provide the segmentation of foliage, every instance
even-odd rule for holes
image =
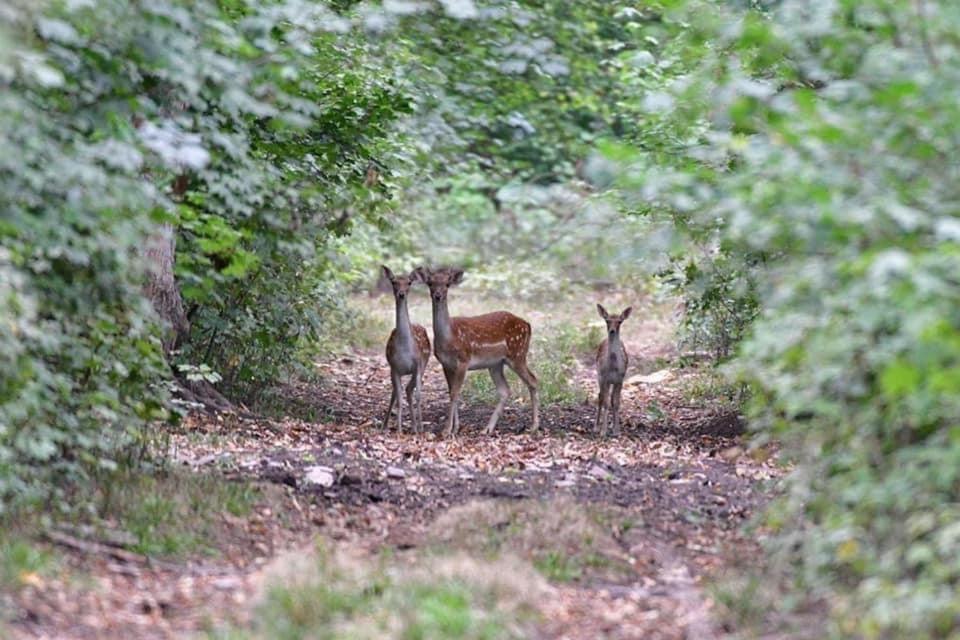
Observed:
[[[574,3],[492,0],[479,6],[463,1],[464,12],[421,12],[429,4],[406,6],[389,21],[404,27],[382,43],[392,55],[407,59],[417,93],[416,116],[409,124],[434,162],[452,176],[481,173],[485,181],[475,184],[475,191],[489,195],[508,180],[546,184],[568,181],[597,140],[635,130],[638,110],[631,98],[635,85],[625,81],[630,74],[655,64],[656,38],[643,30],[660,19],[653,9],[638,10],[633,2],[601,0]]]
[[[691,27],[680,35],[700,70],[666,88],[664,104],[705,105],[703,110],[673,115],[702,134],[688,144],[684,159],[669,163],[649,152],[629,155],[624,190],[670,212],[680,235],[699,241],[712,234],[725,262],[719,265],[733,282],[746,273],[762,307],[732,367],[754,387],[753,423],[765,437],[778,436],[799,463],[787,495],[767,523],[776,530],[774,565],[786,571],[801,594],[831,610],[822,633],[838,637],[945,637],[960,634],[955,551],[960,514],[957,510],[960,327],[956,311],[960,296],[960,231],[955,154],[959,122],[957,101],[960,9],[950,2],[807,2],[784,0],[768,11],[729,12],[712,3],[680,2]]]
[[[112,468],[143,436],[144,420],[159,417],[164,399],[162,358],[151,313],[140,292],[142,268],[137,251],[152,224],[151,212],[158,210],[164,198],[138,175],[148,152],[125,134],[130,127],[110,114],[107,105],[125,94],[124,75],[118,71],[113,85],[94,79],[101,65],[110,65],[91,50],[84,61],[70,47],[83,37],[82,26],[35,14],[30,6],[8,5],[11,22],[0,30],[0,145],[9,150],[0,161],[0,190],[5,196],[0,228],[0,359],[0,499],[41,491],[37,479],[73,477],[84,467]],[[35,31],[43,47],[21,40],[20,34]],[[109,93],[107,100],[99,101],[101,91]]]
[[[504,296],[531,299],[548,296],[557,297],[584,283],[618,283],[642,273],[640,265],[643,258],[635,239],[648,231],[647,220],[637,217],[625,218],[604,198],[594,195],[583,185],[552,185],[508,184],[496,187],[500,209],[476,189],[478,183],[499,184],[492,178],[485,178],[481,173],[438,179],[435,193],[407,195],[416,198],[416,215],[404,216],[388,237],[380,239],[380,252],[388,252],[409,263],[458,264],[470,269],[471,278],[488,290]]]
[[[327,242],[350,229],[352,217],[370,214],[385,203],[390,191],[390,174],[381,167],[372,179],[373,166],[393,165],[401,147],[391,141],[391,121],[407,110],[407,98],[382,63],[368,55],[360,41],[324,36],[311,39],[306,52],[282,48],[254,66],[250,94],[271,96],[260,108],[268,113],[268,120],[259,112],[237,115],[228,127],[244,148],[214,155],[210,166],[193,181],[180,210],[181,243],[178,256],[178,274],[186,303],[192,307],[192,332],[182,358],[211,364],[223,374],[226,388],[247,398],[279,376],[303,339],[316,339],[328,312],[339,307],[340,279]],[[282,47],[290,27],[273,34],[273,46]],[[219,133],[224,128],[219,118],[208,124]],[[207,106],[198,104],[200,123]]]
[[[606,186],[614,175],[609,162],[592,152],[599,141],[639,141],[652,126],[637,96],[673,72],[674,61],[660,55],[664,26],[660,6],[637,7],[635,2],[600,0],[571,3],[495,0],[475,5],[467,1],[456,15],[429,10],[431,3],[383,3],[387,13],[366,21],[371,31],[384,59],[401,60],[414,98],[414,114],[403,123],[403,131],[415,141],[416,160],[433,173],[433,179],[410,185],[386,238],[376,238],[368,254],[387,253],[416,262],[463,265],[500,281],[507,293],[523,295],[549,291],[562,282],[618,282],[637,274],[642,261],[658,258],[641,254],[637,240],[648,232],[647,221],[638,216],[624,219],[609,202],[593,195],[594,186]],[[649,134],[662,148],[667,142],[665,125]]]
[[[303,336],[315,335],[325,309],[336,306],[337,280],[323,249],[328,237],[348,230],[352,217],[377,210],[393,190],[389,170],[370,171],[399,152],[390,135],[392,121],[407,110],[408,99],[388,70],[366,55],[362,45],[336,35],[351,25],[321,5],[297,0],[131,3],[110,0],[97,3],[9,3],[2,11],[9,20],[0,32],[0,128],[4,148],[19,150],[0,159],[0,181],[7,205],[0,223],[0,338],[4,368],[0,384],[0,496],[45,490],[34,480],[75,478],[87,467],[110,468],[143,450],[146,421],[163,417],[167,394],[158,323],[141,291],[145,277],[144,249],[163,224],[177,229],[177,277],[193,325],[177,364],[209,381],[222,375],[225,386],[236,393],[250,392],[277,376]]]
[[[669,268],[658,273],[661,282],[666,285],[668,291],[677,295],[682,299],[684,311],[679,342],[681,348],[695,351],[707,351],[717,362],[730,355],[733,347],[741,341],[758,313],[759,306],[752,272],[755,266],[723,250],[703,251],[691,247],[686,254],[672,259]]]

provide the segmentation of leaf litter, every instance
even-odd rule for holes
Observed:
[[[703,590],[703,582],[737,557],[759,553],[756,541],[743,533],[743,525],[767,503],[784,471],[773,455],[749,455],[742,444],[742,418],[721,403],[693,402],[683,393],[683,381],[698,374],[696,369],[677,369],[624,388],[622,436],[601,441],[592,432],[594,405],[587,403],[544,406],[541,434],[528,433],[529,405],[516,397],[508,405],[493,436],[481,435],[493,401],[463,406],[461,436],[451,440],[436,436],[445,414],[445,386],[438,370],[427,373],[423,402],[426,434],[380,430],[388,393],[388,369],[380,354],[360,352],[324,363],[322,383],[292,383],[284,394],[326,420],[250,418],[227,414],[189,417],[171,437],[170,456],[187,470],[219,472],[226,480],[256,482],[267,490],[250,516],[211,515],[226,519],[229,533],[215,555],[179,562],[121,561],[109,555],[66,551],[66,573],[85,576],[83,588],[64,576],[28,583],[16,597],[11,629],[17,638],[170,638],[199,633],[221,624],[246,624],[263,582],[262,569],[282,551],[306,548],[317,536],[374,553],[387,547],[403,553],[427,544],[436,521],[455,509],[480,502],[553,505],[568,501],[602,515],[619,557],[629,559],[629,572],[610,574],[588,568],[575,581],[555,584],[541,605],[539,636],[549,638],[707,638],[722,635],[709,613],[713,604]],[[581,362],[577,382],[590,389],[590,369]]]

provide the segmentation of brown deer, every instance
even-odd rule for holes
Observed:
[[[422,280],[417,272],[412,272],[407,276],[395,276],[388,267],[382,266],[383,273],[392,286],[396,304],[396,328],[391,332],[386,347],[386,358],[391,369],[392,391],[390,403],[383,422],[383,429],[387,429],[394,403],[397,407],[397,417],[398,431],[403,432],[403,395],[401,391],[402,376],[408,375],[412,376],[406,388],[406,396],[414,430],[419,433],[422,429],[421,396],[422,379],[428,363],[431,351],[429,338],[424,327],[410,322],[407,299],[409,290],[412,285]]]
[[[601,437],[606,437],[607,433],[608,419],[612,422],[614,435],[619,435],[620,427],[619,411],[622,386],[628,363],[628,355],[620,338],[620,326],[630,315],[633,307],[628,307],[619,315],[610,316],[601,304],[597,304],[597,310],[606,323],[609,336],[598,346],[596,360],[599,388],[599,392],[595,431],[601,431]],[[604,416],[605,409],[609,409],[609,414]]]
[[[421,267],[416,270],[430,288],[433,314],[434,352],[442,366],[447,380],[450,398],[445,434],[450,437],[459,431],[458,403],[467,370],[488,369],[498,392],[499,401],[485,428],[485,434],[491,434],[512,391],[504,375],[504,364],[516,372],[529,390],[533,413],[532,432],[539,429],[538,380],[526,364],[531,338],[531,325],[526,321],[506,311],[499,311],[472,317],[450,317],[447,304],[448,289],[461,283],[463,276],[463,269],[428,269]]]

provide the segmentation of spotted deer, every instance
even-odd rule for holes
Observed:
[[[628,356],[620,337],[620,326],[630,315],[633,307],[628,307],[619,315],[609,315],[602,305],[597,304],[597,310],[607,324],[608,337],[598,346],[596,360],[599,388],[599,392],[595,431],[599,431],[602,437],[606,437],[608,421],[612,422],[614,435],[618,435],[620,430],[620,421],[619,412],[622,386],[628,363]],[[609,414],[603,415],[608,408]]]
[[[510,387],[504,375],[504,365],[509,366],[521,379],[529,390],[533,414],[532,432],[539,429],[538,380],[526,363],[531,339],[531,325],[526,321],[506,311],[499,311],[471,317],[450,317],[447,302],[448,289],[461,283],[463,276],[463,269],[428,269],[421,267],[417,271],[430,288],[433,316],[434,352],[443,367],[448,385],[450,400],[445,432],[447,437],[455,435],[460,430],[458,405],[467,370],[488,369],[500,398],[485,428],[486,435],[492,433],[511,394]]]
[[[396,328],[391,332],[386,347],[386,358],[390,367],[392,384],[392,396],[383,423],[383,429],[387,429],[392,410],[396,403],[398,431],[403,432],[403,395],[401,391],[402,376],[408,375],[412,376],[406,388],[407,404],[410,410],[414,430],[418,432],[422,430],[421,395],[422,379],[430,358],[431,348],[426,329],[419,324],[411,324],[408,309],[408,292],[412,285],[422,280],[417,272],[412,272],[407,276],[395,276],[388,267],[382,266],[383,275],[391,282],[396,305]]]

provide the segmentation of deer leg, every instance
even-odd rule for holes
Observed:
[[[416,433],[422,433],[422,427],[421,391],[422,383],[422,379],[425,367],[420,363],[417,369],[413,374],[406,388],[408,401],[408,405],[410,409],[413,428]]]
[[[443,369],[445,378],[448,386],[448,397],[452,399],[453,380],[454,370],[448,370],[445,366]],[[448,414],[446,420],[447,426],[444,430],[444,434],[446,434],[447,429],[452,429],[452,417],[453,411],[452,400],[448,409]]]
[[[465,364],[449,371],[445,370],[448,383],[450,398],[450,405],[447,418],[447,424],[445,434],[448,437],[452,437],[459,428],[458,407],[459,399],[467,369]]]
[[[392,378],[394,390],[394,394],[397,399],[397,414],[398,432],[403,433],[403,395],[402,378],[399,373],[392,372]]]
[[[620,433],[620,407],[622,383],[614,383],[611,394],[612,418],[613,435],[617,437]]]
[[[608,388],[610,386],[606,383],[601,381],[599,384],[599,391],[597,405],[597,412],[594,433],[601,433],[605,434],[605,429],[604,412]]]
[[[508,362],[508,364],[517,374],[528,388],[531,400],[533,415],[533,422],[531,432],[536,433],[539,428],[539,412],[538,389],[538,382],[536,377],[527,365],[526,360],[522,361]]]
[[[389,427],[389,419],[391,415],[394,405],[397,399],[397,388],[396,384],[392,382],[392,390],[390,402],[385,416],[383,422],[382,429],[386,431]]]
[[[499,400],[497,405],[487,424],[485,431],[488,435],[492,433],[498,421],[502,411],[511,394],[510,387],[504,375],[504,366],[502,362],[490,368],[489,371],[499,396]]]
[[[406,391],[407,405],[409,410],[411,423],[412,425],[411,429],[416,432],[419,428],[417,420],[417,410],[414,401],[414,393],[416,385],[416,371],[415,371],[406,386]]]
[[[416,378],[417,381],[415,389],[416,412],[417,428],[417,433],[422,433],[423,429],[422,412],[422,382],[424,373],[426,368],[425,364],[421,364],[417,371]]]
[[[456,395],[453,401],[454,419],[454,436],[458,435],[461,425],[459,414],[459,403],[462,390],[468,370],[466,364],[462,364],[457,370],[455,379],[456,385]]]

